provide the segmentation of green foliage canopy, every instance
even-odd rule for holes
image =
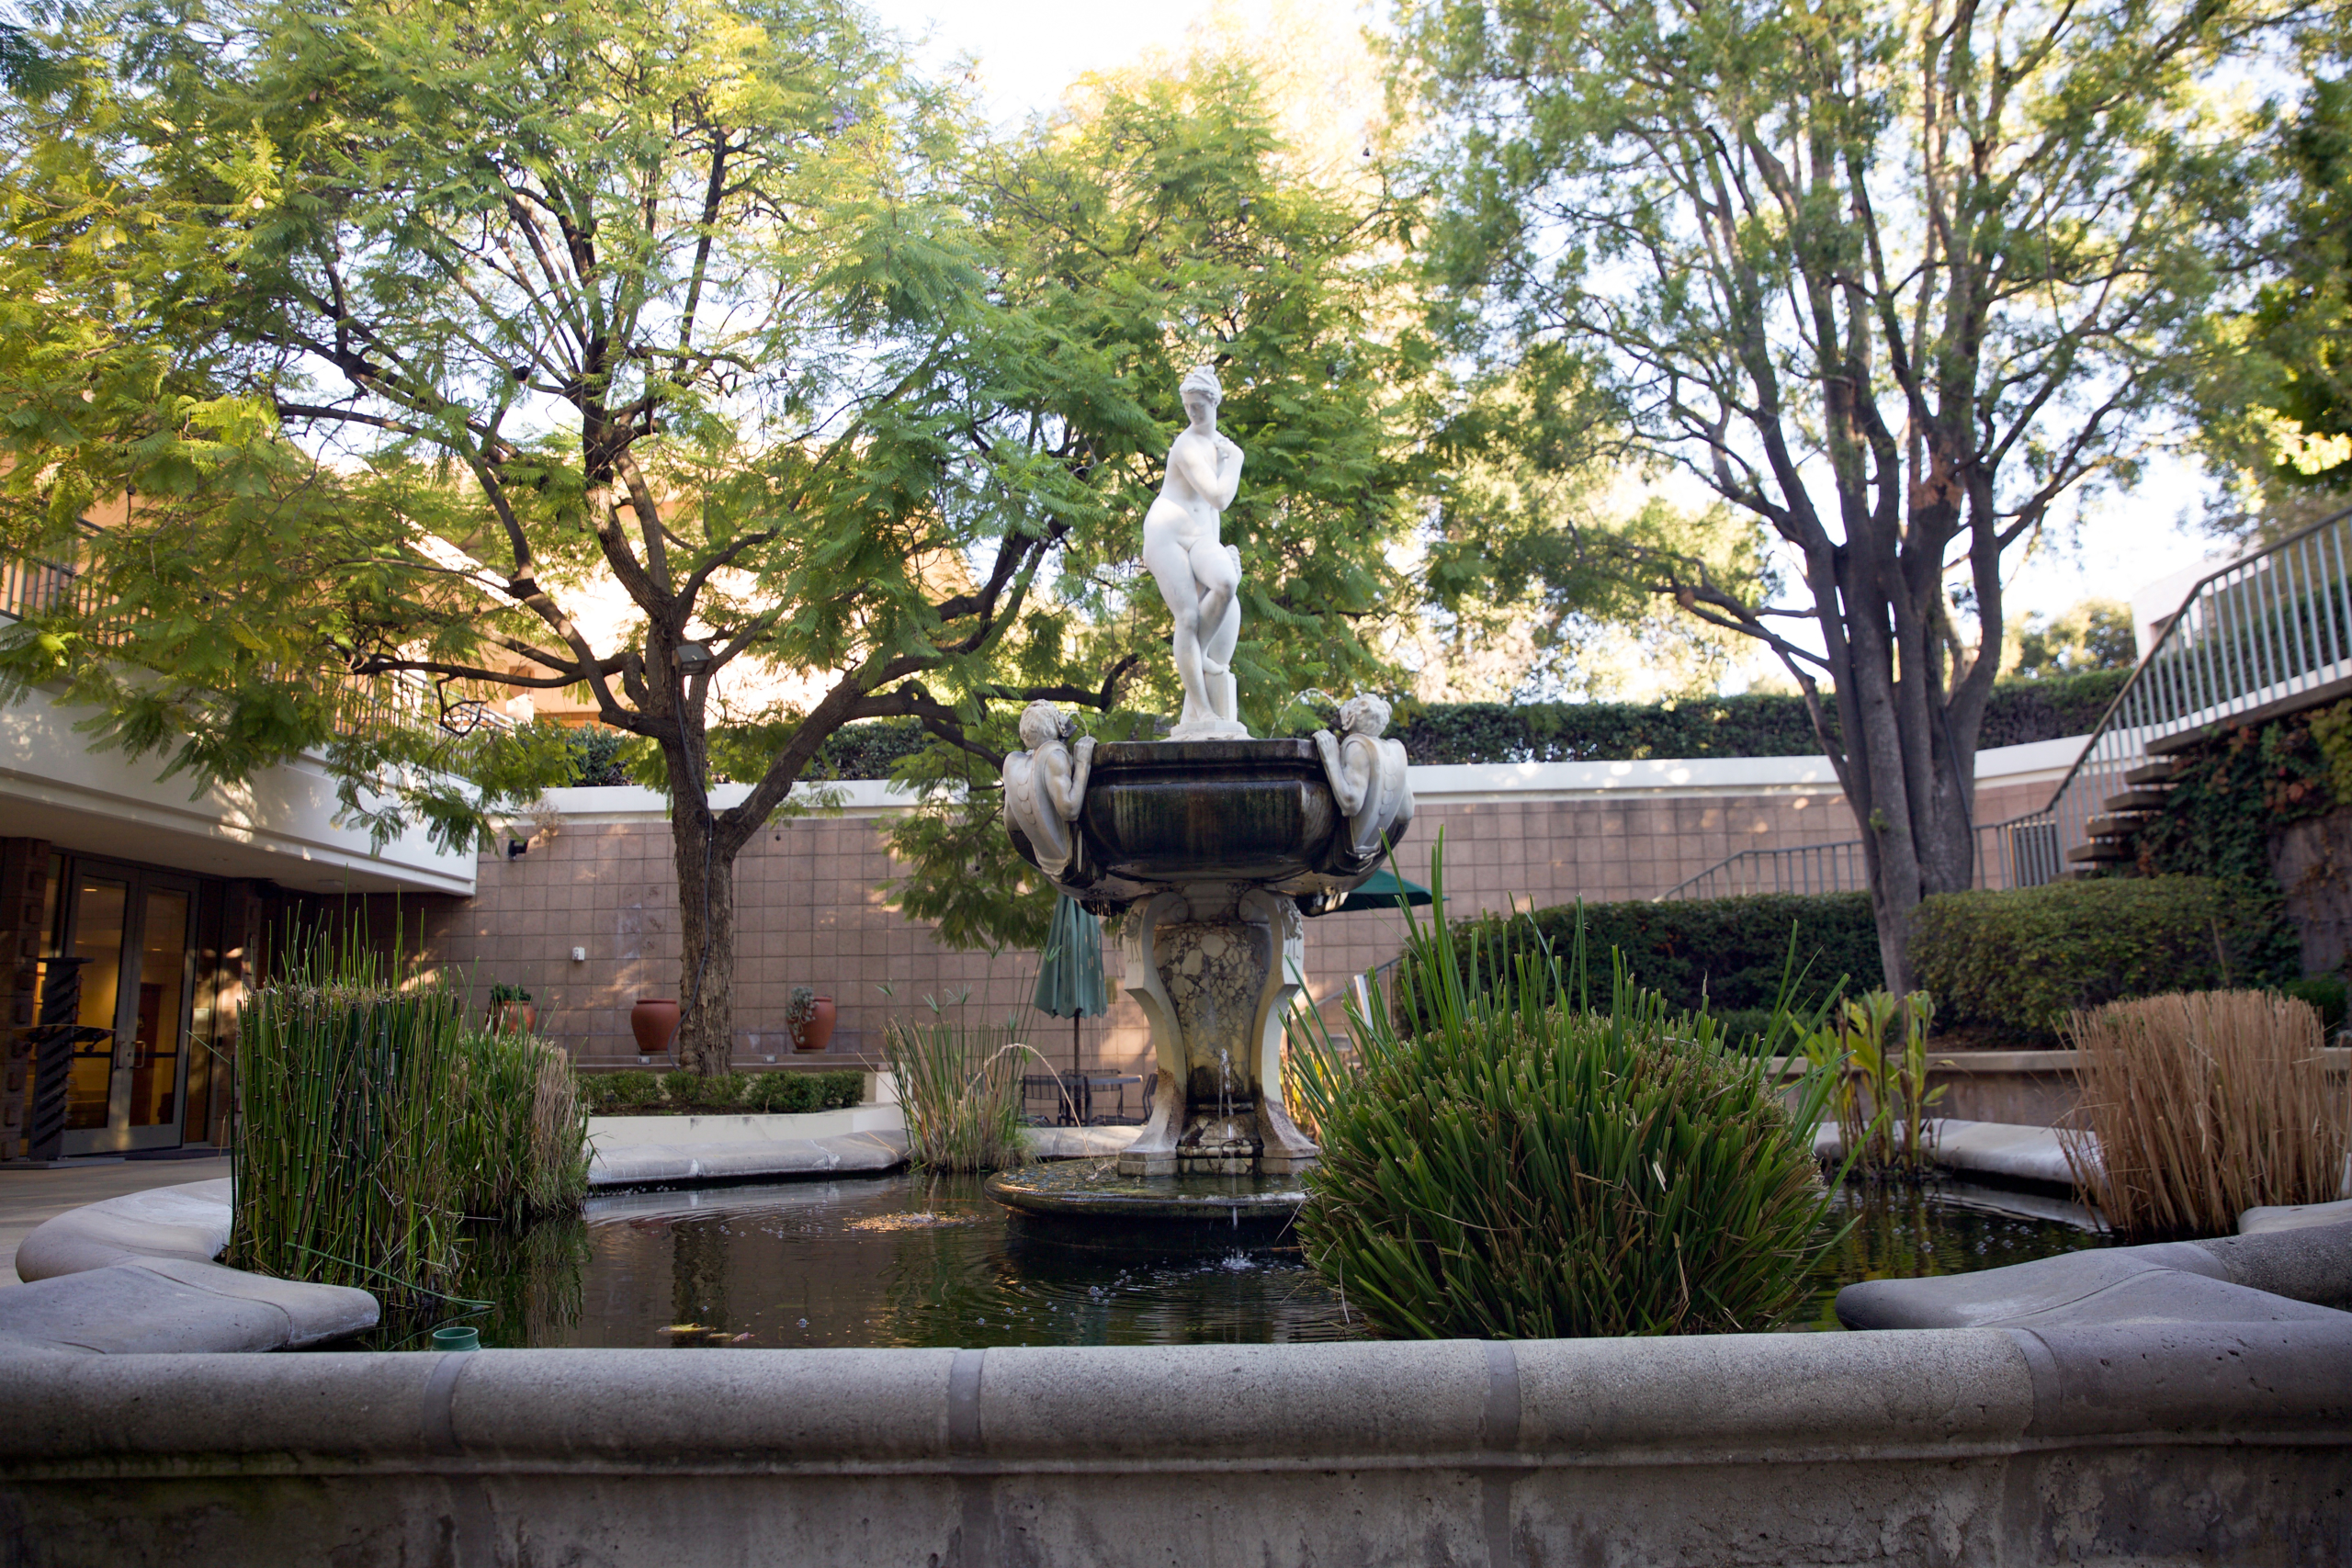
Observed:
[[[353,724],[351,694],[407,674],[447,702],[498,685],[581,690],[673,800],[684,940],[683,1050],[702,1069],[723,1061],[732,974],[731,861],[845,722],[913,716],[940,743],[910,775],[965,802],[944,849],[910,825],[909,911],[941,918],[947,941],[1019,939],[1044,897],[967,830],[986,811],[1012,709],[1042,695],[1106,713],[1157,697],[1166,612],[1133,567],[1136,525],[1175,423],[1181,371],[1210,359],[1230,389],[1224,419],[1253,462],[1228,530],[1248,563],[1242,685],[1255,705],[1379,670],[1363,629],[1382,614],[1419,450],[1392,434],[1427,370],[1374,247],[1385,217],[1287,175],[1245,69],[1143,88],[1013,147],[994,148],[848,6],[820,0],[427,6],[192,0],[64,12],[34,40],[62,85],[20,104],[0,186],[0,450],[7,544],[83,564],[75,591],[0,639],[0,682],[65,691],[107,738],[210,779],[236,779],[307,746],[328,750],[345,784],[345,815],[388,833],[421,818],[448,844],[571,771],[570,747],[540,728],[456,739],[435,723]],[[708,793],[722,772],[751,787],[725,809]]]

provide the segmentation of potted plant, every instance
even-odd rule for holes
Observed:
[[[825,1050],[835,1025],[836,1010],[832,998],[816,994],[809,986],[794,986],[790,991],[785,1014],[785,1021],[797,1051],[812,1053]]]
[[[528,1034],[536,1032],[537,1014],[530,991],[518,986],[493,984],[490,989],[491,1026],[493,1032],[502,1034],[517,1032]]]
[[[630,1014],[630,1026],[640,1054],[645,1056],[667,1053],[681,1019],[680,1004],[677,999],[647,998],[638,999]]]

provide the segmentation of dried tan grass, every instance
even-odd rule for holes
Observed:
[[[2326,1201],[2341,1196],[2352,1127],[2344,1079],[2330,1083],[2323,1056],[2324,1032],[2318,1012],[2301,1000],[2265,991],[2175,993],[2072,1014],[2066,1030],[2077,1051],[2082,1100],[2075,1125],[2061,1129],[2062,1144],[2075,1180],[2120,1235],[2149,1239],[2231,1234],[2247,1207]]]

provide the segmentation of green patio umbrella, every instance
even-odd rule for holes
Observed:
[[[1067,895],[1057,895],[1047,946],[1043,953],[1034,1000],[1036,1009],[1050,1015],[1071,1018],[1073,1032],[1072,1075],[1080,1076],[1080,1020],[1107,1012],[1108,1005],[1102,958],[1101,928],[1098,919]]]
[[[1398,894],[1403,893],[1408,905],[1425,908],[1433,901],[1429,889],[1409,880],[1399,877],[1385,865],[1351,892],[1334,912],[1351,912],[1363,910],[1393,910],[1397,908]]]

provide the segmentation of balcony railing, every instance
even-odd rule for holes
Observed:
[[[339,684],[335,705],[337,732],[359,736],[390,725],[412,729],[435,727],[461,735],[481,727],[512,728],[516,720],[472,696],[447,702],[439,685],[413,671],[364,677],[335,670],[322,676]],[[96,645],[111,649],[128,641],[129,623],[111,620],[101,613],[93,587],[74,564],[18,553],[0,552],[0,619],[19,620],[67,609],[89,624]]]

